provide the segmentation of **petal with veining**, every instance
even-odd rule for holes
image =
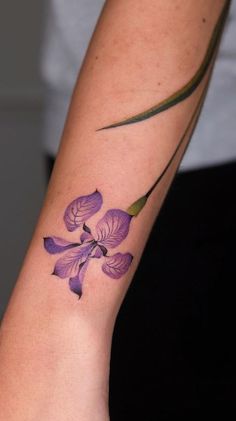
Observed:
[[[102,264],[102,269],[105,274],[114,279],[118,279],[124,275],[128,270],[132,261],[133,257],[130,253],[124,253],[126,254],[120,253],[116,253],[115,255],[111,256],[105,258],[105,261],[103,265]]]
[[[65,211],[64,217],[64,221],[67,229],[71,232],[75,230],[81,226],[91,217],[101,209],[102,203],[102,195],[96,190],[95,192],[89,195],[79,197],[72,201],[68,206]]]
[[[76,247],[80,245],[79,243],[71,242],[70,242],[59,237],[53,236],[51,237],[44,237],[44,247],[48,253],[53,254],[60,253],[72,248]]]
[[[118,209],[111,209],[106,212],[104,216],[98,223],[96,227],[96,231],[97,235],[96,240],[101,244],[107,248],[115,248],[125,239],[128,234],[129,230],[129,226],[132,216],[126,212],[122,210]]]
[[[87,260],[94,246],[91,244],[86,244],[84,245],[69,251],[62,257],[56,262],[53,274],[60,277],[61,278],[74,277],[78,274],[80,266],[83,263]]]

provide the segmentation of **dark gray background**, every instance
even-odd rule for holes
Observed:
[[[1,55],[0,78],[0,143],[1,147],[0,162],[0,187],[1,197],[0,230],[1,235],[0,248],[1,273],[0,282],[0,317],[3,312],[16,279],[41,205],[45,186],[44,164],[41,145],[41,127],[43,104],[43,89],[39,74],[39,65],[40,43],[43,24],[43,1],[22,0],[18,2],[11,0],[5,0],[1,3],[0,26],[0,47]]]

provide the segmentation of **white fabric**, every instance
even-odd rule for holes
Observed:
[[[42,75],[47,87],[47,99],[44,137],[46,151],[52,155],[56,155],[71,93],[91,36],[105,0],[50,0],[42,54]],[[180,169],[187,169],[203,167],[236,159],[236,115],[235,111],[236,95],[236,0],[233,0],[212,79],[201,117],[189,147],[182,162]]]

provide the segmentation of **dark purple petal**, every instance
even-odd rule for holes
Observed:
[[[129,253],[121,254],[123,253],[116,253],[115,255],[104,258],[106,259],[104,264],[102,265],[102,269],[105,274],[114,279],[118,279],[124,275],[128,270],[133,258],[133,256]]]
[[[58,260],[57,261],[54,269],[53,274],[58,276],[61,278],[74,277],[78,274],[81,263],[84,263],[88,258],[94,246],[91,244],[85,244],[68,252],[62,257]]]
[[[83,263],[80,264],[78,273],[77,274],[77,275],[69,279],[69,283],[70,289],[80,297],[81,297],[82,293],[82,285],[87,267],[88,267],[89,260],[88,260]]]
[[[107,247],[102,246],[104,245],[99,244],[99,248],[101,249],[103,256],[106,256],[107,255],[107,251],[109,251],[105,248]]]
[[[97,236],[96,240],[103,245],[108,248],[114,248],[118,246],[126,237],[129,231],[129,225],[132,217],[126,212],[118,209],[112,209],[107,211],[102,219],[98,223],[96,227]]]
[[[82,225],[92,216],[97,212],[98,212],[102,205],[102,197],[100,193],[96,190],[95,192],[89,195],[79,197],[72,201],[66,209],[64,216],[64,221],[68,231],[72,232]]]
[[[44,240],[44,246],[47,252],[51,254],[54,254],[63,252],[71,248],[76,247],[80,245],[79,243],[73,243],[58,237],[52,236],[54,237],[46,237],[42,240]]]
[[[100,247],[98,246],[97,245],[91,254],[91,257],[96,258],[101,258],[103,255],[103,253]]]
[[[91,234],[91,231],[89,227],[84,223],[83,226],[83,230],[88,233]]]

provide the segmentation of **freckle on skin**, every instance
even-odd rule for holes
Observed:
[[[203,16],[202,21],[204,24],[206,21],[206,20]]]

